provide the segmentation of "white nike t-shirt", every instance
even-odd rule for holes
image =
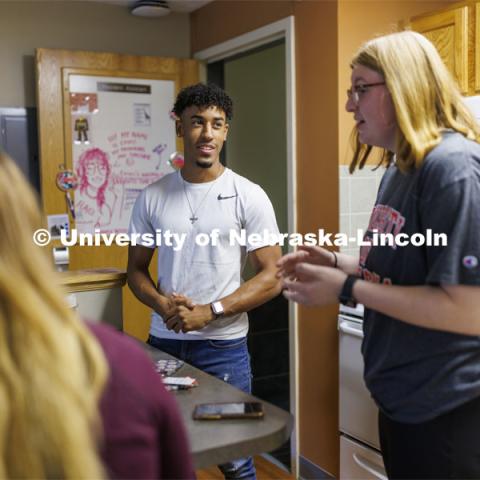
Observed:
[[[137,198],[132,214],[129,231],[130,235],[148,233],[159,237],[162,244],[158,246],[158,285],[165,294],[175,293],[186,295],[198,304],[207,304],[226,296],[236,290],[242,283],[241,275],[248,252],[272,244],[267,234],[279,235],[278,229],[272,205],[263,188],[227,168],[215,181],[206,183],[189,183],[184,181],[179,171],[170,174],[145,188]],[[244,337],[248,331],[248,318],[246,313],[220,318],[211,322],[201,330],[185,333],[176,333],[167,329],[160,315],[152,311],[151,334],[159,338],[182,339],[232,339]],[[238,238],[247,238],[252,234],[257,234],[254,244],[240,245]],[[205,235],[198,237],[198,234],[209,234],[218,229],[214,245],[210,238],[206,245],[199,245],[206,240]],[[137,244],[153,248],[148,242],[138,240]],[[165,244],[165,233],[170,234],[170,245]],[[193,216],[198,219],[193,223],[189,219]]]

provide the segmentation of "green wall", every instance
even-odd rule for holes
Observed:
[[[287,193],[286,109],[285,60],[285,47],[283,43],[225,62],[225,89],[234,101],[234,114],[227,142],[227,166],[236,172],[259,184],[266,192],[273,204],[280,232],[288,232]]]

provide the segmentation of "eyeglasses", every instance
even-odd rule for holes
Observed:
[[[86,168],[86,169],[89,174],[93,174],[96,170],[100,173],[105,173],[107,169],[105,165],[101,163],[95,161],[87,163]]]
[[[375,83],[361,84],[356,85],[351,88],[347,90],[347,96],[349,100],[352,99],[355,105],[357,105],[362,95],[368,91],[368,88],[383,85],[385,85],[385,82],[379,82]]]

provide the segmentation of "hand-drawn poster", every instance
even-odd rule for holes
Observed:
[[[78,232],[92,233],[97,229],[106,233],[118,233],[127,232],[133,204],[142,189],[173,170],[167,160],[176,150],[175,124],[170,115],[175,93],[175,81],[80,75],[69,75],[69,81],[72,137],[72,152],[73,166],[80,183],[75,193],[74,200],[76,217],[75,221]]]

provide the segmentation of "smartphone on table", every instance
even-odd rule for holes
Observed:
[[[196,405],[193,414],[193,419],[198,420],[209,420],[232,419],[261,419],[264,415],[263,406],[261,402],[233,402],[229,403],[208,403]]]

